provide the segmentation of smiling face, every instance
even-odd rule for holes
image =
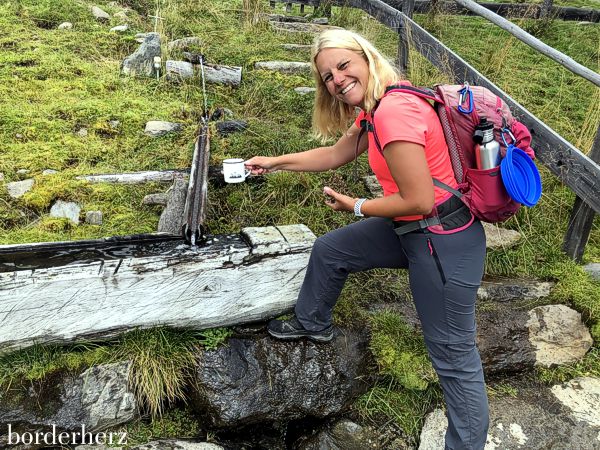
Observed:
[[[316,67],[325,86],[330,95],[336,98],[340,101],[351,106],[358,106],[364,109],[364,102],[365,94],[369,78],[369,71],[367,62],[362,56],[351,50],[340,48],[325,48],[320,51],[315,60]]]

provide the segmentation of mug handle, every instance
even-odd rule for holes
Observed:
[[[251,174],[251,170],[244,170],[244,180]]]

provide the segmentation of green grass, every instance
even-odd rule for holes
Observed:
[[[161,209],[139,205],[144,195],[167,190],[167,185],[122,186],[86,184],[74,178],[84,174],[186,168],[190,165],[195,134],[204,99],[199,80],[178,84],[156,79],[130,78],[120,75],[120,62],[138,47],[134,35],[154,29],[146,14],[155,12],[156,0],[130,0],[129,29],[125,34],[109,33],[109,27],[121,24],[114,18],[106,25],[95,22],[88,10],[91,0],[10,0],[0,3],[0,170],[9,182],[32,176],[36,181],[32,191],[20,199],[11,199],[0,182],[0,244],[84,239],[155,231]],[[263,22],[255,23],[243,8],[268,12],[267,2],[228,0],[221,1],[161,0],[159,29],[164,42],[191,35],[202,37],[202,45],[194,49],[205,54],[209,62],[243,66],[243,83],[238,89],[207,85],[208,107],[225,107],[250,124],[246,131],[226,137],[211,136],[211,164],[219,164],[223,158],[282,154],[306,149],[319,144],[310,135],[312,97],[296,95],[293,87],[314,85],[310,77],[279,75],[253,69],[256,60],[307,60],[307,53],[283,51],[282,42],[311,43],[311,35],[275,33]],[[482,19],[472,17],[417,16],[416,20],[580,150],[589,152],[600,118],[600,90]],[[134,362],[132,377],[139,399],[155,418],[154,422],[142,421],[129,430],[142,441],[149,436],[194,435],[198,425],[184,413],[168,412],[167,407],[183,396],[182,389],[192,364],[192,349],[199,344],[211,349],[226,340],[230,332],[218,329],[201,335],[160,330],[134,331],[113,344],[70,348],[35,347],[0,358],[0,385],[7,386],[25,380],[39,379],[60,369],[75,369],[107,361],[130,359]],[[425,413],[441,402],[440,392],[426,359],[421,337],[409,330],[395,313],[383,312],[373,315],[367,311],[371,304],[409,301],[407,277],[394,271],[378,270],[351,276],[335,311],[336,325],[371,326],[373,333],[371,346],[379,367],[380,381],[356,405],[365,418],[375,421],[395,420],[407,433],[416,437]],[[522,242],[513,249],[489,251],[486,262],[487,275],[536,278],[557,282],[549,301],[568,304],[581,312],[597,343],[584,361],[560,368],[536,371],[537,378],[550,384],[584,374],[600,374],[600,284],[592,280],[560,251],[574,197],[573,193],[543,168],[544,193],[538,207],[523,210],[505,225],[522,233]],[[305,223],[318,235],[353,221],[352,215],[337,213],[324,206],[321,190],[324,185],[355,196],[369,196],[360,182],[352,178],[352,166],[321,174],[276,173],[269,176],[263,182],[210,188],[208,226],[212,233],[238,232],[244,226]],[[598,25],[579,26],[574,22],[550,21],[540,25],[531,20],[516,20],[519,25],[591,69],[599,70],[600,32]],[[392,58],[397,54],[397,36],[358,10],[333,7],[332,23],[359,31]],[[52,203],[59,199],[79,202],[83,212],[100,209],[104,214],[103,226],[75,225],[47,216]],[[418,86],[450,81],[448,76],[411,51],[409,78]],[[155,139],[142,134],[147,120],[167,120],[183,123],[183,132]],[[600,224],[596,218],[584,258],[586,262],[600,262]],[[73,31],[57,31],[56,25],[67,20],[74,23]],[[180,52],[169,53],[163,44],[163,60],[181,58]],[[569,5],[594,5],[597,0],[574,0]],[[366,158],[359,161],[359,175],[368,173]],[[56,175],[42,176],[43,169],[59,170]],[[501,394],[513,392],[509,387],[494,387]],[[111,14],[117,11],[106,3],[99,4]],[[77,134],[83,127],[89,131],[85,138]],[[31,170],[25,177],[16,173],[19,169]]]

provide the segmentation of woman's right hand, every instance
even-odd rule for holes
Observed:
[[[246,168],[250,170],[253,175],[261,175],[269,173],[275,170],[276,161],[276,157],[256,156],[244,162]]]

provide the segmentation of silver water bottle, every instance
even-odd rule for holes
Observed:
[[[473,137],[474,141],[479,144],[476,149],[476,160],[477,168],[482,170],[494,168],[500,165],[500,145],[494,138],[494,123],[488,122],[486,118],[482,118],[476,127]]]

